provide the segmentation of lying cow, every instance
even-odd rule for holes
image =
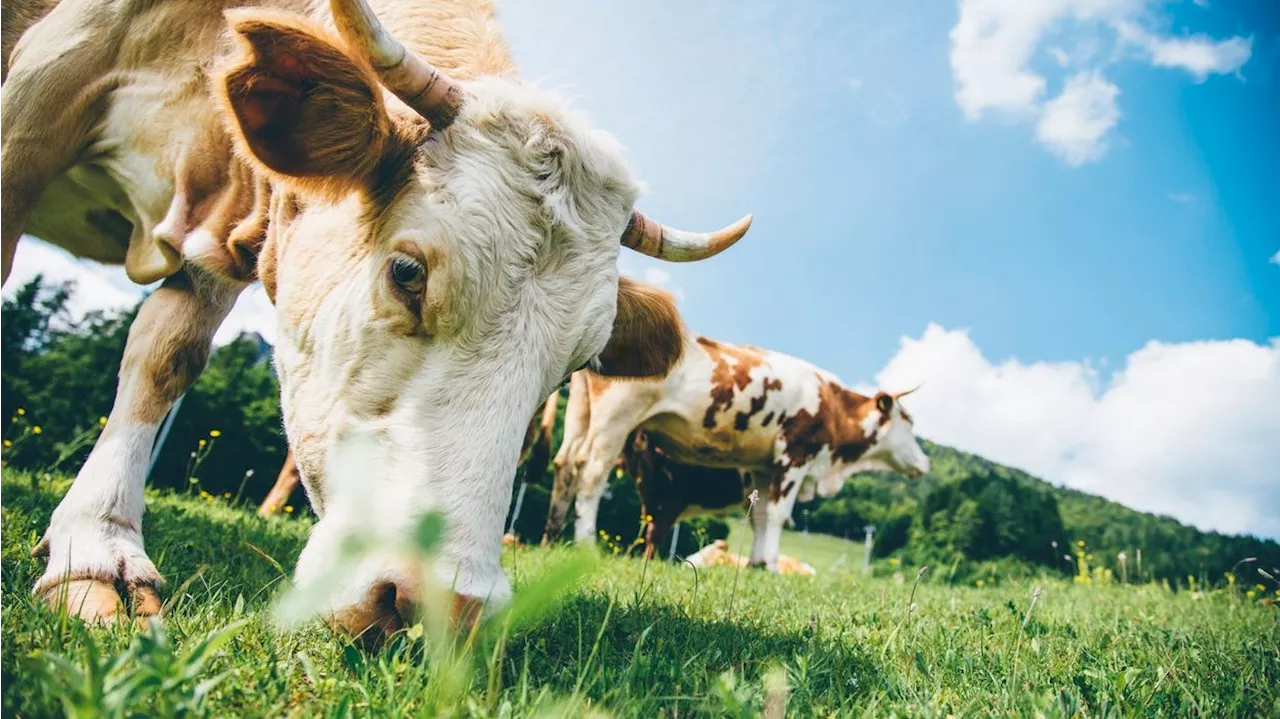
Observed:
[[[729,551],[727,541],[723,539],[718,539],[686,558],[689,564],[700,568],[704,567],[725,566],[740,568],[748,566],[748,560],[740,555]],[[791,557],[779,554],[777,565],[778,574],[793,574],[805,576],[816,576],[816,571],[811,565]]]
[[[576,540],[594,542],[598,507],[609,471],[633,430],[643,429],[668,458],[678,463],[746,471],[761,490],[761,503],[751,513],[754,537],[750,563],[776,568],[781,532],[797,500],[833,496],[852,473],[869,470],[890,470],[917,476],[929,470],[929,461],[913,435],[912,420],[899,401],[906,393],[865,396],[844,387],[834,376],[804,361],[780,353],[720,342],[685,332],[683,356],[664,377],[620,381],[585,369],[572,375],[562,444],[555,459],[556,473],[544,542],[560,535],[569,505],[576,493]],[[716,501],[729,501],[733,482],[727,475],[711,475],[726,488]],[[691,488],[680,490],[691,497],[704,490]]]
[[[104,431],[37,547],[49,563],[34,592],[90,620],[117,615],[124,593],[142,615],[157,613],[161,577],[142,546],[143,487],[149,453],[161,419],[206,363],[212,335],[246,285],[259,278],[276,308],[283,420],[317,522],[298,561],[296,579],[305,584],[331,563],[354,519],[348,494],[325,471],[330,455],[352,435],[372,436],[383,469],[359,488],[380,500],[379,525],[406,533],[426,510],[441,510],[448,523],[434,577],[454,588],[457,611],[470,618],[485,598],[503,599],[510,589],[500,566],[502,527],[523,429],[536,407],[572,371],[594,361],[606,376],[663,375],[680,354],[678,318],[669,298],[617,277],[619,247],[678,262],[710,257],[740,239],[750,218],[710,235],[670,230],[633,210],[640,189],[613,137],[595,129],[561,98],[521,80],[485,0],[373,0],[391,28],[385,29],[366,0],[270,0],[233,10],[221,1],[9,0],[4,7],[5,80],[0,105],[0,223],[4,280],[22,232],[32,233],[83,257],[121,264],[136,283],[164,282],[145,301],[129,333],[115,403]],[[370,558],[346,576],[331,602],[333,625],[355,633],[400,626],[416,592],[413,569],[389,558]]]
[[[558,408],[557,399],[560,393],[556,392],[545,403],[542,412],[534,416],[527,427],[518,466],[545,468],[550,460],[551,454],[550,449],[552,434]],[[293,452],[289,450],[275,483],[259,507],[257,514],[262,517],[269,517],[279,515],[300,483],[301,479]]]

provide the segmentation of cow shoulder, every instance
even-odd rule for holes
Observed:
[[[684,326],[671,295],[660,289],[638,283],[625,277],[619,277],[617,309],[611,336],[605,348],[599,355],[598,373],[608,377],[661,377],[667,375],[681,359],[684,339]]]

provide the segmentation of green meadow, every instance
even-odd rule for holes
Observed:
[[[1064,716],[1280,717],[1280,610],[1237,584],[1176,590],[1161,584],[1012,580],[984,586],[950,584],[942,572],[879,564],[869,577],[862,573],[861,544],[791,533],[782,550],[816,565],[816,579],[725,568],[705,569],[567,549],[510,548],[504,559],[517,592],[512,610],[488,621],[467,639],[440,639],[419,624],[377,651],[359,649],[315,622],[284,628],[272,612],[310,525],[305,517],[264,520],[220,497],[150,492],[146,528],[147,549],[169,581],[162,626],[91,628],[50,611],[28,594],[41,565],[28,554],[68,482],[3,470],[3,711],[5,716],[480,716]],[[749,535],[735,522],[730,548],[747,552]]]

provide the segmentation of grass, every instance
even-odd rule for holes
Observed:
[[[153,493],[146,520],[147,550],[170,582],[164,629],[90,628],[45,609],[28,594],[41,566],[28,555],[67,481],[39,482],[6,468],[2,486],[3,712],[5,716],[366,716],[582,716],[592,712],[627,717],[734,716],[798,716],[1280,716],[1280,612],[1229,591],[1173,592],[1156,585],[1126,586],[1045,581],[1033,608],[1034,583],[986,588],[949,586],[930,571],[913,586],[917,568],[901,568],[905,582],[861,576],[859,544],[791,535],[782,550],[818,565],[817,578],[786,577],[722,568],[707,570],[608,556],[541,618],[508,633],[491,632],[460,659],[462,672],[408,637],[375,654],[355,649],[314,623],[293,631],[277,629],[268,611],[307,534],[305,519],[263,519],[218,499]],[[508,551],[505,561],[518,593],[528,595],[574,551],[524,548]],[[833,570],[838,555],[856,552]]]

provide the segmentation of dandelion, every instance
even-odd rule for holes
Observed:
[[[287,505],[284,507],[284,511],[289,514],[291,514],[294,510],[293,506],[291,505]]]
[[[232,495],[231,494],[230,492],[224,492],[223,497],[225,499],[230,499]]]
[[[215,429],[210,431],[209,435],[213,438],[217,438],[221,436],[220,430]]]
[[[38,425],[36,425],[32,427],[32,433],[36,435],[38,435],[42,433],[42,427]]]
[[[200,439],[198,442],[198,446],[201,448],[205,447],[207,443],[208,442],[204,439]]]
[[[1076,545],[1077,543],[1077,546],[1082,548],[1086,545],[1085,544],[1084,540],[1077,540]]]
[[[24,416],[26,413],[24,408],[19,407],[18,409],[17,407],[16,414],[19,416]]]
[[[105,426],[107,422],[107,417],[105,416],[100,416],[98,420],[99,427],[100,426]]]
[[[9,448],[13,446],[13,445],[12,441],[8,440],[4,440],[2,445],[6,448]]]

